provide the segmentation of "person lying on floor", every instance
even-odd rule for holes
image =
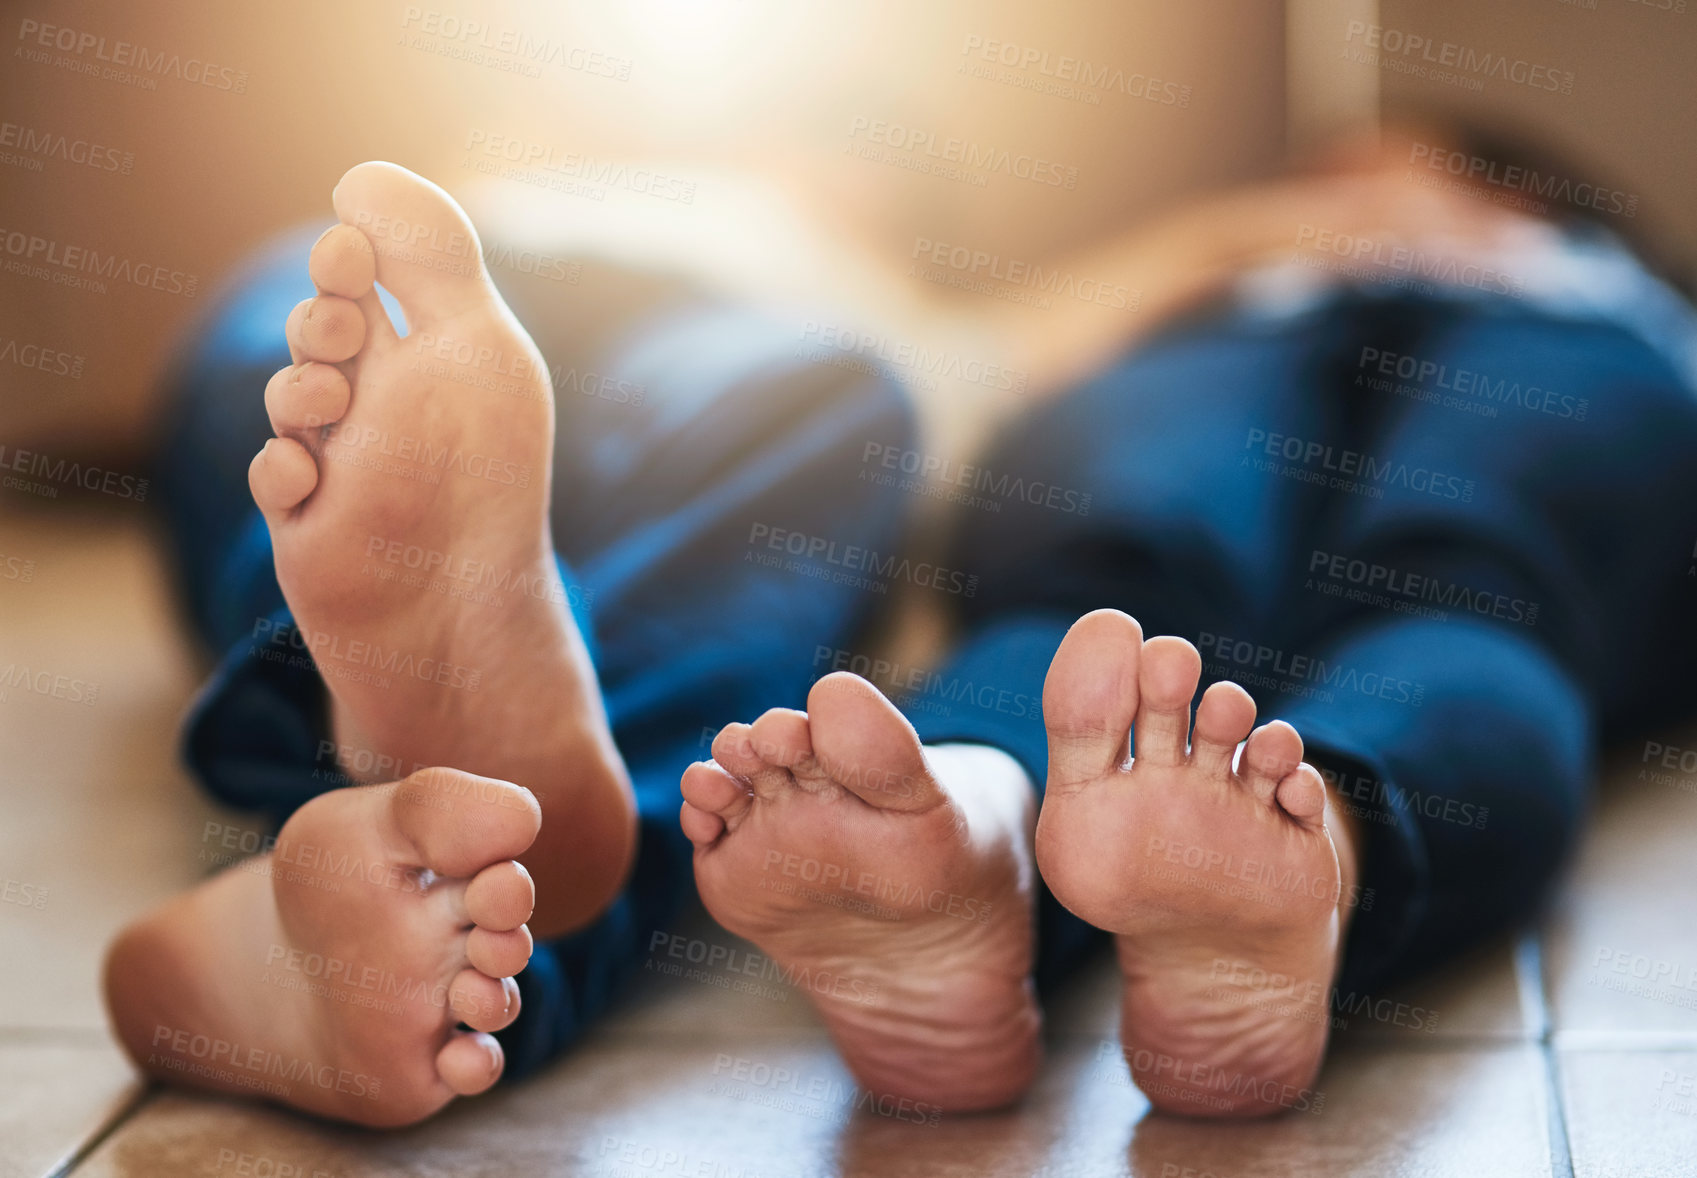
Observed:
[[[867,464],[918,447],[907,401],[892,381],[797,356],[788,329],[715,302],[675,301],[652,312],[611,364],[645,399],[555,398],[549,367],[486,273],[474,227],[444,191],[398,166],[370,162],[347,172],[331,196],[339,221],[310,248],[306,301],[282,262],[264,267],[230,302],[191,358],[161,477],[198,630],[229,653],[186,728],[189,764],[218,799],[277,819],[276,842],[124,929],[107,956],[105,992],[121,1042],[150,1076],[373,1126],[406,1125],[556,1057],[604,1010],[690,894],[790,975],[853,980],[807,991],[864,1089],[955,1113],[1017,1102],[1041,1065],[1041,994],[1109,933],[1124,976],[1121,1034],[1131,1074],[1158,1110],[1219,1117],[1275,1113],[1309,1099],[1339,994],[1376,993],[1534,912],[1577,833],[1599,742],[1693,701],[1674,671],[1697,652],[1681,561],[1697,531],[1697,420],[1682,305],[1615,246],[1581,234],[1542,233],[1520,262],[1543,277],[1515,296],[1256,266],[1008,429],[982,469],[1091,495],[1088,514],[1009,497],[1006,512],[965,514],[950,567],[979,576],[943,684],[955,707],[898,709],[868,680],[830,668],[867,617],[867,572],[900,548],[903,492]],[[1480,239],[1522,242],[1502,215],[1461,209]],[[1451,382],[1442,396],[1399,376],[1406,355]],[[242,514],[239,456],[257,451],[246,474],[259,517]],[[1458,374],[1489,375],[1492,416]]]

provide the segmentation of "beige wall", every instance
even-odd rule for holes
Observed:
[[[1492,78],[1478,91],[1398,72],[1383,70],[1383,98],[1386,112],[1417,110],[1451,113],[1543,142],[1570,159],[1574,185],[1590,181],[1641,199],[1634,218],[1612,217],[1616,226],[1642,234],[1667,257],[1678,278],[1689,287],[1697,278],[1697,0],[1584,0],[1573,4],[1551,0],[1382,0],[1382,25],[1472,50],[1477,55],[1493,53],[1573,74],[1571,95]]]
[[[231,266],[276,229],[328,212],[328,191],[342,169],[364,158],[389,158],[427,172],[455,191],[468,140],[475,131],[605,157],[666,160],[683,174],[752,171],[777,183],[829,234],[892,266],[907,258],[916,236],[951,237],[1027,259],[1079,244],[1186,193],[1273,169],[1283,150],[1281,12],[1272,0],[1219,0],[1182,6],[1101,0],[1055,7],[1003,0],[942,3],[725,1],[722,20],[692,29],[688,4],[666,0],[417,5],[631,61],[625,82],[556,66],[531,79],[447,58],[405,42],[421,30],[404,3],[241,5],[202,0],[155,6],[79,1],[11,6],[1,26],[0,121],[111,147],[134,158],[128,175],[48,159],[40,172],[0,162],[0,227],[196,274],[202,295],[196,300],[119,285],[102,296],[0,273],[0,335],[83,357],[80,380],[8,366],[0,374],[0,440],[77,451],[137,451],[150,435],[154,387],[168,352]],[[1076,167],[1076,187],[1061,189],[996,175],[982,189],[844,155],[855,119],[888,121]],[[153,92],[13,56],[28,19],[246,71],[244,94],[163,79]],[[1184,110],[1102,89],[1096,106],[961,74],[968,37],[1071,56],[1191,88]],[[592,222],[602,210],[583,200],[580,215]]]

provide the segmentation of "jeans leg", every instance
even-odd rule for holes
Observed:
[[[1359,395],[1379,397],[1385,409],[1359,449],[1380,475],[1381,495],[1340,495],[1313,538],[1302,579],[1291,581],[1289,657],[1310,656],[1308,684],[1282,694],[1271,710],[1296,725],[1365,831],[1364,884],[1375,889],[1374,908],[1357,916],[1343,983],[1360,990],[1426,968],[1533,914],[1578,836],[1598,744],[1690,708],[1695,693],[1684,670],[1697,650],[1697,596],[1685,574],[1697,527],[1697,397],[1656,353],[1616,326],[1537,314],[1505,301],[1467,309],[1433,306],[1416,309],[1426,326],[1412,361],[1430,365],[1423,378],[1369,384]]]
[[[908,716],[926,742],[967,741],[998,746],[1017,758],[1042,790],[1048,766],[1040,696],[1049,663],[1071,623],[1094,608],[1116,607],[1136,616],[1148,634],[1273,633],[1282,625],[1278,586],[1300,555],[1294,541],[1325,509],[1325,493],[1307,482],[1269,482],[1245,460],[1250,439],[1279,426],[1340,443],[1352,426],[1350,406],[1313,393],[1336,382],[1351,356],[1338,322],[1378,321],[1373,308],[1348,308],[1287,323],[1211,315],[1169,330],[1075,391],[1014,423],[988,451],[971,489],[1000,510],[966,509],[956,566],[980,574],[978,594],[966,604],[966,636],[944,671],[904,702]],[[1059,980],[1098,936],[1044,892],[1039,896],[1039,984]]]
[[[555,366],[558,418],[552,527],[565,581],[595,658],[616,739],[633,776],[639,814],[639,844],[633,881],[605,915],[580,933],[540,946],[519,983],[525,1007],[519,1020],[504,1033],[510,1078],[524,1075],[564,1047],[613,999],[646,946],[694,886],[689,845],[677,827],[678,777],[689,762],[706,755],[708,733],[721,723],[801,700],[813,675],[813,650],[843,643],[877,596],[760,559],[774,533],[818,536],[843,546],[893,550],[901,523],[899,493],[856,478],[869,439],[911,442],[912,416],[902,394],[892,382],[797,361],[790,328],[752,312],[685,298],[660,298],[589,375],[577,366]],[[307,237],[287,243],[230,299],[179,371],[182,409],[164,460],[183,579],[203,634],[231,650],[190,718],[185,744],[189,761],[207,787],[224,800],[283,819],[304,801],[344,782],[319,759],[327,737],[324,686],[314,670],[266,661],[257,646],[285,645],[292,624],[275,583],[266,528],[247,504],[245,465],[269,433],[260,393],[269,374],[288,362],[280,325],[303,290]]]

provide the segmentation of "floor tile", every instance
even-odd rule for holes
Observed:
[[[0,829],[0,940],[10,951],[0,955],[0,1026],[98,1028],[104,1025],[98,994],[99,967],[104,943],[129,917],[192,882],[207,869],[196,857],[211,809],[176,766],[177,728],[198,674],[169,606],[158,550],[139,520],[95,522],[73,515],[48,520],[5,518],[7,554],[25,554],[35,564],[31,581],[0,583],[0,607],[7,622],[0,638],[0,668],[23,668],[46,692],[10,685],[0,695],[0,754],[5,820]]]
[[[1570,878],[1548,923],[1545,941],[1552,1016],[1555,1026],[1563,1031],[1697,1034],[1697,923],[1688,918],[1697,903],[1697,879],[1691,872],[1691,849],[1697,836],[1697,793],[1676,787],[1685,782],[1697,787],[1697,775],[1651,767],[1630,753],[1609,765],[1593,820]],[[1658,744],[1697,749],[1697,732],[1665,736]]]
[[[135,1074],[116,1049],[98,1037],[61,1035],[54,1037],[0,1035],[0,1178],[41,1178],[72,1157],[128,1106],[142,1090]]]
[[[1537,1054],[1526,1048],[1343,1052],[1307,1097],[1320,1111],[1294,1112],[1273,1121],[1229,1126],[1152,1116],[1114,1051],[1086,1038],[1060,1043],[1033,1098],[1013,1113],[930,1121],[929,1110],[917,1106],[876,1108],[862,1100],[826,1044],[732,1038],[665,1041],[644,1034],[602,1037],[533,1082],[459,1107],[421,1129],[386,1135],[330,1128],[279,1112],[177,1094],[161,1095],[107,1142],[80,1173],[95,1178],[152,1178],[185,1173],[294,1173],[339,1178],[411,1175],[592,1175],[601,1178],[756,1178],[837,1174],[915,1178],[975,1175],[1226,1177],[1415,1173],[1425,1176],[1538,1175],[1548,1172]]]
[[[1559,1070],[1576,1178],[1675,1178],[1697,1172],[1697,1051],[1669,1052],[1599,1051],[1562,1051]]]

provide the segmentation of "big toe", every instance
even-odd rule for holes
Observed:
[[[471,877],[489,865],[518,857],[530,847],[540,830],[541,814],[539,803],[530,791],[511,783],[445,768],[431,768],[418,771],[396,784],[391,800],[397,831],[406,844],[403,856],[440,875],[459,878]]]
[[[1130,730],[1139,705],[1139,666],[1144,638],[1136,620],[1118,610],[1102,609],[1083,616],[1070,628],[1052,660],[1044,685],[1043,708],[1048,738],[1050,783],[1064,785],[1094,781],[1119,767],[1126,758]]]
[[[945,799],[930,772],[919,737],[900,711],[864,678],[845,672],[836,672],[821,679],[810,691],[808,702],[808,727],[817,768],[833,781],[879,809],[909,811],[930,809]]]
[[[439,186],[395,164],[369,161],[351,168],[340,180],[331,198],[339,220],[361,231],[369,239],[375,254],[376,281],[395,295],[411,322],[446,317],[486,305],[499,305],[483,263],[481,247],[475,228],[460,206]]]

